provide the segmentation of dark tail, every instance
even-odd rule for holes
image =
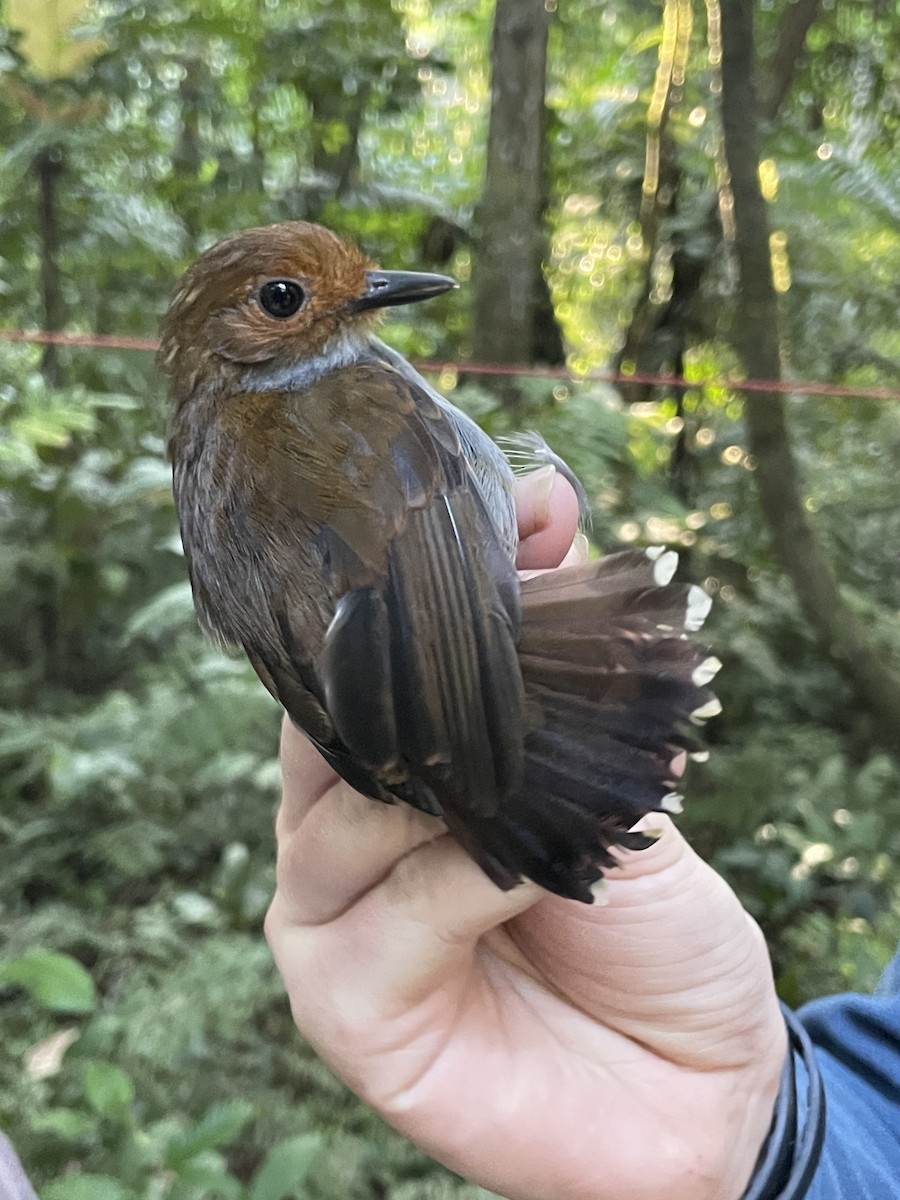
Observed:
[[[451,829],[500,887],[512,887],[523,875],[561,896],[591,902],[591,886],[614,861],[609,846],[643,847],[649,839],[627,831],[647,812],[680,811],[679,782],[690,754],[701,752],[695,729],[721,709],[708,686],[720,665],[688,636],[700,628],[712,603],[700,587],[671,582],[678,555],[655,549],[620,553],[596,563],[537,576],[522,583],[522,632],[519,647],[529,718],[523,786],[504,802],[502,813],[459,829],[451,819]]]

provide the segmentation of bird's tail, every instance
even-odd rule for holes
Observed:
[[[609,846],[642,847],[648,838],[629,831],[645,813],[680,810],[679,783],[689,756],[701,757],[696,728],[721,709],[709,685],[720,664],[689,636],[700,628],[712,602],[700,587],[672,582],[677,560],[675,552],[654,549],[617,553],[599,562],[538,575],[522,583],[522,631],[519,650],[529,716],[523,784],[495,816],[471,823],[466,831],[451,827],[498,885],[510,888],[524,876],[563,896],[591,902],[591,887],[614,861]]]

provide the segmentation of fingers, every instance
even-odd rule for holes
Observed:
[[[584,534],[579,532],[575,536],[570,547],[562,560],[557,566],[562,567],[576,566],[588,562],[590,557],[590,544],[588,539]],[[543,574],[556,568],[520,570],[519,574],[522,579],[528,578]]]
[[[516,481],[516,501],[519,536],[520,540],[517,565],[521,570],[556,567],[560,564],[572,544],[578,525],[578,500],[573,488],[556,470],[551,464]]]
[[[519,894],[510,910],[503,894],[447,835],[444,822],[403,804],[387,805],[362,796],[337,777],[288,720],[283,729],[284,796],[277,823],[278,843],[277,881],[281,902],[292,923],[307,926],[323,925],[336,920],[380,884],[386,897],[403,896],[399,909],[415,908],[417,921],[431,908],[439,919],[450,917],[452,926],[463,931],[469,911],[480,911],[483,895],[500,904],[502,912],[519,912],[523,896]],[[479,886],[474,890],[466,880],[449,883],[442,863],[447,859],[463,863],[467,878],[473,875]],[[438,840],[442,845],[426,855],[420,851]],[[466,888],[465,897],[459,891],[453,900],[454,888]],[[493,919],[488,911],[485,918],[490,929]],[[437,864],[429,869],[432,853]],[[438,882],[428,877],[431,869]]]
[[[301,825],[288,830],[286,820],[279,819],[278,888],[294,922],[300,925],[321,925],[335,920],[385,877],[393,865],[421,843],[440,837],[447,831],[443,822],[403,804],[389,805],[362,796],[339,778],[310,806]],[[298,790],[298,781],[285,776],[285,808],[289,805],[292,791]]]
[[[267,935],[293,1001],[295,1018],[307,1034],[315,1036],[317,1026],[337,1020],[348,1030],[360,1027],[371,1032],[375,1022],[396,1020],[408,1010],[445,988],[472,954],[480,937],[530,907],[544,893],[535,885],[526,883],[505,892],[494,885],[449,834],[442,834],[399,859],[379,883],[328,924],[314,928],[297,924],[280,891],[267,918]],[[329,1012],[323,1015],[318,1009],[323,991],[327,995]],[[459,973],[460,984],[465,984],[467,972]]]
[[[280,754],[283,782],[282,801],[276,820],[276,833],[279,840],[293,832],[303,821],[312,807],[339,777],[305,736],[285,714],[282,724]]]
[[[448,832],[440,837],[420,846],[396,864],[380,888],[363,902],[361,922],[367,926],[369,918],[386,920],[397,931],[402,926],[411,925],[411,936],[407,934],[406,951],[415,972],[417,956],[444,958],[447,946],[470,947],[483,934],[528,908],[545,893],[536,884],[524,882],[507,890],[499,889]],[[393,944],[393,937],[389,931],[385,936],[386,944]]]

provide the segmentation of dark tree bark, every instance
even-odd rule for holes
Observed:
[[[660,232],[664,222],[677,211],[681,173],[678,165],[676,147],[668,132],[669,105],[667,103],[657,135],[659,142],[659,180],[653,197],[642,196],[640,217],[641,235],[647,256],[641,296],[635,305],[622,346],[614,360],[615,371],[619,372],[626,363],[633,364],[639,373],[658,374],[680,354],[684,347],[683,341],[675,341],[667,332],[669,309],[678,304],[682,293],[678,278],[677,249],[672,252],[673,283],[671,301],[663,306],[651,299],[661,249]],[[628,404],[647,400],[652,387],[639,383],[622,385],[622,396]]]
[[[767,84],[761,109],[761,114],[766,121],[773,121],[790,91],[804,48],[807,34],[818,16],[821,6],[821,0],[793,0],[785,8],[780,25],[776,48],[768,64],[765,76]]]
[[[546,221],[551,203],[551,191],[547,165],[548,150],[553,117],[546,103],[542,101],[541,164],[541,195],[535,251],[532,266],[532,278],[534,311],[530,362],[554,366],[564,365],[566,358],[565,347],[561,328],[556,316],[551,290],[544,273],[544,262],[549,254],[549,241]]]
[[[540,267],[547,241],[542,222],[545,203],[545,98],[547,47],[550,16],[543,0],[497,0],[491,49],[492,89],[485,182],[478,215],[473,344],[476,361],[517,364],[535,362],[535,346],[540,337],[547,346],[547,294]],[[511,388],[507,398],[515,399]]]
[[[749,449],[756,461],[755,478],[766,524],[776,556],[792,583],[806,618],[829,651],[842,661],[880,740],[894,749],[900,748],[900,681],[872,647],[864,627],[841,596],[836,576],[809,522],[801,498],[801,482],[788,431],[783,393],[745,395],[744,417]],[[748,378],[780,380],[778,304],[771,273],[768,216],[758,177],[759,150],[758,107],[754,84],[753,6],[742,0],[720,0],[723,44],[722,79],[722,114],[725,150],[734,204],[735,245],[740,281],[735,342]]]
[[[63,329],[65,317],[59,258],[61,240],[58,207],[58,182],[65,169],[62,147],[50,146],[41,151],[34,160],[33,167],[38,183],[38,229],[40,244],[40,278],[44,328],[54,333]],[[42,354],[41,371],[48,384],[58,387],[62,379],[58,346],[47,343]]]
[[[683,24],[680,12],[674,26],[675,55],[664,64],[660,57],[653,104],[648,112],[646,167],[640,206],[641,236],[647,257],[641,297],[634,306],[628,330],[613,364],[618,374],[626,368],[640,375],[684,375],[685,354],[692,333],[696,333],[696,314],[702,285],[714,247],[721,237],[717,202],[709,206],[705,223],[712,225],[711,237],[697,237],[697,232],[673,234],[667,224],[678,214],[683,176],[678,153],[678,143],[669,126],[673,109],[681,101],[692,21]],[[673,445],[668,467],[672,488],[686,508],[693,505],[694,461],[689,449],[690,433],[684,422]],[[655,393],[667,394],[665,387],[639,382],[620,385],[624,401],[630,404],[648,400]],[[668,300],[662,302],[656,294],[660,265],[667,261],[672,273]],[[684,392],[679,387],[672,391],[677,416],[684,421]],[[665,87],[662,98],[657,89]]]
[[[199,176],[204,156],[200,125],[203,109],[203,96],[200,84],[201,73],[199,60],[190,54],[180,58],[184,72],[179,87],[180,118],[181,122],[178,139],[173,155],[175,178],[184,181],[184,190],[180,192],[178,203],[179,216],[193,244],[197,246],[204,227],[205,207],[207,200],[206,189],[199,184]]]
[[[359,144],[365,112],[369,101],[370,86],[365,84],[359,87],[351,99],[333,91],[315,90],[307,85],[306,93],[312,107],[315,142],[313,150],[313,164],[316,171],[328,176],[334,181],[332,195],[342,198],[357,180],[359,165]],[[347,132],[346,139],[338,148],[332,149],[326,145],[325,137],[333,125],[344,125]]]

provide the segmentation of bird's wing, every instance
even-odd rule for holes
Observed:
[[[359,767],[377,780],[378,788],[412,800],[423,783],[431,797],[418,803],[443,811],[491,813],[521,779],[525,697],[517,658],[518,584],[513,563],[447,413],[409,377],[384,362],[366,361],[328,376],[314,388],[265,403],[266,450],[258,455],[251,541],[266,540],[279,582],[272,592],[266,636],[243,641],[260,674],[300,725],[310,729],[309,700],[297,694],[312,691],[331,725],[332,739],[319,737],[351,782],[360,787]]]
[[[514,560],[518,544],[517,521],[513,494],[514,472],[506,453],[468,416],[428,383],[405,358],[379,339],[372,336],[370,343],[372,354],[399,372],[410,385],[424,394],[445,417],[458,439],[461,453],[476,477],[481,493],[487,500],[502,541]],[[550,456],[540,460],[535,455],[535,468],[551,461],[563,467],[567,477],[574,478],[568,468],[542,443]]]

